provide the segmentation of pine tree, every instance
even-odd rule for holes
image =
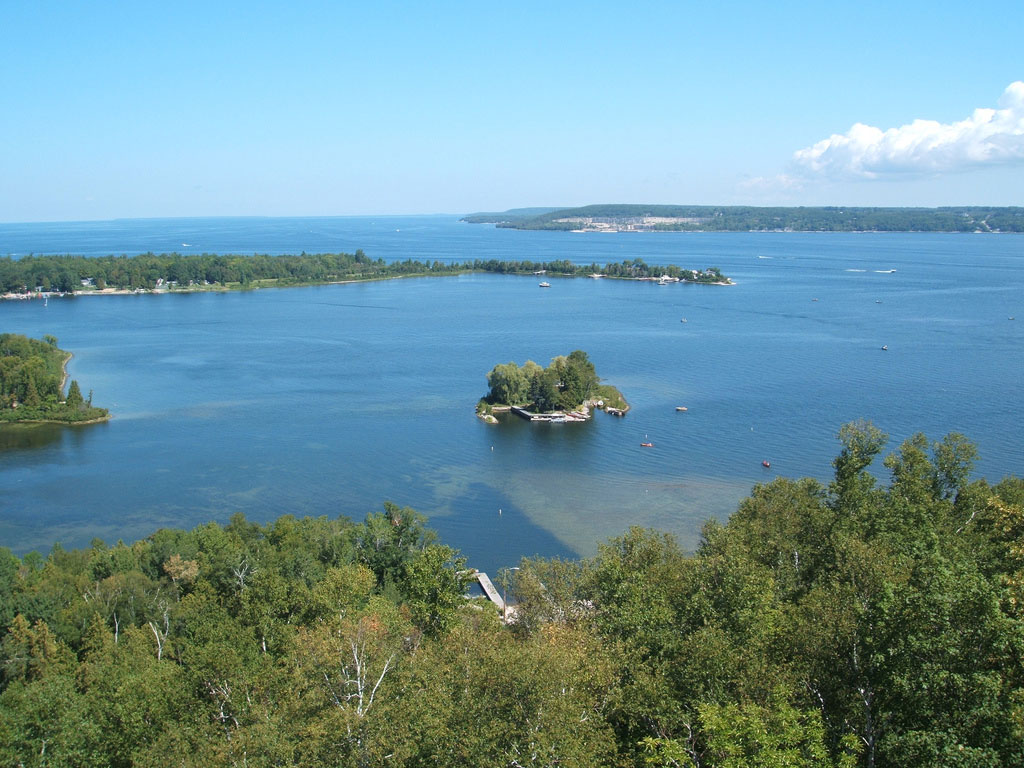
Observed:
[[[66,400],[67,406],[74,408],[79,408],[83,405],[84,400],[78,384],[77,380],[72,380],[70,384]]]
[[[24,404],[28,407],[37,407],[41,405],[41,399],[37,389],[34,377],[28,376],[25,388],[25,394],[23,400]]]

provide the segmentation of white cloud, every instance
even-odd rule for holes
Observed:
[[[835,134],[793,154],[794,165],[803,173],[843,179],[864,179],[963,171],[981,167],[1024,163],[1024,81],[1015,81],[1006,88],[1000,100],[998,109],[980,108],[964,120],[948,124],[918,119],[909,124],[884,130],[857,122],[846,134]]]

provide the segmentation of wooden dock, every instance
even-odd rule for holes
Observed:
[[[582,422],[588,420],[589,415],[581,412],[571,412],[567,413],[559,411],[546,413],[533,413],[519,406],[514,406],[509,410],[516,415],[528,421],[535,422],[561,423],[566,422]]]
[[[504,614],[506,609],[505,602],[495,587],[486,573],[477,571],[476,578],[489,600],[497,606],[499,610]]]

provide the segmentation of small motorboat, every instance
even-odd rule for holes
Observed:
[[[761,463],[764,468],[770,468],[771,464],[768,460],[763,460]]]
[[[641,445],[643,447],[653,447],[653,443],[651,442],[642,442]]]
[[[680,322],[683,323],[687,323],[687,319],[685,318],[686,317],[682,318]]]
[[[888,349],[887,345],[883,345],[881,348],[882,351],[887,351]]]
[[[546,288],[550,287],[551,285],[549,282],[545,281],[539,283],[539,287]]]
[[[689,409],[685,406],[677,406],[675,410],[681,412],[685,412]]]

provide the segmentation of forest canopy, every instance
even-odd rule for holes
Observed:
[[[235,514],[229,523],[158,531],[142,541],[19,556],[0,551],[0,764],[99,766],[527,765],[725,768],[744,766],[847,767],[1020,766],[1024,760],[1024,480],[1010,477],[995,485],[970,478],[976,449],[959,434],[934,442],[914,434],[872,470],[887,436],[867,422],[843,426],[832,482],[783,478],[756,487],[726,523],[707,523],[697,552],[684,553],[670,534],[631,528],[585,560],[527,558],[497,579],[517,600],[508,625],[489,604],[463,597],[470,575],[464,557],[437,541],[416,512],[390,504],[356,524],[347,519],[283,517],[262,525]]]

